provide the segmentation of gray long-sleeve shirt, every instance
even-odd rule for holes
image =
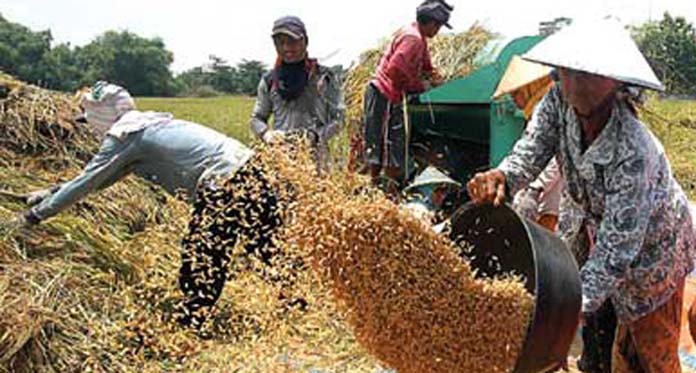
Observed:
[[[277,91],[270,86],[268,77],[264,77],[259,83],[256,101],[252,114],[250,125],[252,131],[259,139],[270,128],[269,119],[273,116],[273,129],[285,132],[300,129],[309,129],[315,131],[319,137],[318,150],[319,165],[325,165],[329,160],[328,141],[339,133],[343,125],[345,113],[345,106],[339,80],[333,72],[325,66],[317,65],[303,93],[297,99],[290,101],[284,100]]]
[[[58,190],[32,209],[33,213],[42,220],[57,214],[93,191],[106,188],[131,173],[162,186],[166,191],[173,194],[183,190],[191,201],[194,197],[199,182],[209,177],[229,175],[244,165],[253,154],[252,150],[235,140],[206,127],[191,122],[172,120],[147,125],[136,131],[125,134],[121,139],[108,134],[103,141],[100,150],[87,165],[81,174],[69,182],[62,184]]]

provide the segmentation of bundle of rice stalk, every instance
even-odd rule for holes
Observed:
[[[429,42],[429,48],[433,64],[446,81],[466,76],[476,68],[476,58],[497,35],[488,30],[478,23],[474,23],[468,30],[458,34],[440,34]],[[362,148],[363,138],[363,125],[362,121],[363,109],[363,95],[367,84],[373,75],[388,41],[384,41],[376,48],[363,52],[357,64],[351,68],[345,79],[344,86],[344,94],[346,105],[346,120],[350,145],[349,161],[348,165],[350,170],[358,170],[362,165],[364,152]]]
[[[16,154],[41,156],[41,162],[52,166],[61,165],[78,160],[84,161],[88,159],[95,149],[97,143],[96,138],[89,126],[76,125],[73,120],[79,112],[76,100],[64,94],[43,89],[17,81],[11,77],[0,72],[0,148],[6,151],[10,151]]]

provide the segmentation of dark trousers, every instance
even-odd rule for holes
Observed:
[[[581,371],[591,373],[612,373],[612,352],[617,326],[617,320],[613,306],[611,301],[606,301],[596,312],[585,314],[584,319],[584,324],[582,328],[583,352],[581,358],[578,362],[578,367]]]
[[[372,84],[368,84],[364,96],[365,148],[368,166],[376,166],[398,168],[404,171],[405,167],[406,137],[403,113],[403,107],[401,103],[392,103],[376,88]]]
[[[280,203],[265,175],[264,170],[255,165],[253,158],[221,186],[216,187],[213,183],[200,188],[193,209],[193,214],[189,224],[189,232],[182,242],[182,265],[180,270],[179,285],[184,295],[183,314],[180,318],[181,324],[200,326],[205,319],[207,314],[220,296],[228,276],[228,267],[232,259],[232,250],[239,243],[244,243],[245,255],[256,255],[264,264],[269,264],[273,256],[273,238],[282,223]]]

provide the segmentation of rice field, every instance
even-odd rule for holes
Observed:
[[[142,110],[164,111],[172,113],[176,118],[191,121],[205,125],[248,144],[252,137],[248,125],[254,103],[254,97],[244,96],[223,96],[210,98],[137,98],[137,105]]]
[[[660,100],[652,97],[647,104],[647,110],[642,113],[642,119],[648,124],[664,145],[672,164],[673,170],[691,200],[696,200],[696,101],[682,100]],[[213,98],[141,98],[136,101],[142,109],[171,112],[175,117],[193,121],[214,128],[247,144],[252,140],[248,125],[255,98],[246,96],[224,96]],[[345,131],[341,138],[335,146],[343,148],[347,144]],[[347,154],[346,149],[342,149],[336,154]]]

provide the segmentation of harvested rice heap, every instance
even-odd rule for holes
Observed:
[[[271,158],[279,176],[278,183],[290,182],[295,200],[290,210],[284,239],[291,248],[288,252],[303,253],[323,284],[328,285],[358,340],[367,350],[385,364],[402,372],[507,372],[512,370],[522,346],[533,308],[533,299],[519,278],[475,279],[473,270],[459,256],[459,250],[451,241],[434,233],[429,226],[402,210],[379,193],[371,190],[360,177],[340,174],[324,179],[313,177],[311,162],[302,162],[277,153]]]
[[[62,372],[263,371],[325,369],[355,372],[374,372],[378,364],[357,343],[330,300],[309,271],[292,270],[297,279],[294,288],[311,305],[305,313],[284,309],[279,297],[280,284],[270,283],[256,271],[241,270],[228,282],[203,334],[181,328],[173,320],[181,295],[178,287],[181,241],[190,217],[189,206],[135,177],[129,177],[105,190],[90,196],[75,206],[31,229],[12,229],[6,223],[27,207],[21,200],[21,194],[66,181],[77,175],[98,147],[99,141],[87,126],[72,122],[79,109],[70,96],[30,86],[2,74],[0,83],[0,372]]]
[[[7,223],[19,212],[27,208],[21,201],[21,194],[50,186],[75,176],[98,147],[99,142],[88,126],[72,122],[79,111],[76,103],[68,96],[22,83],[0,73],[0,362],[0,371],[23,372],[46,371],[127,371],[139,364],[137,354],[148,341],[136,333],[139,320],[161,304],[147,304],[143,300],[166,292],[174,283],[162,283],[145,286],[140,282],[158,272],[176,268],[177,230],[186,215],[186,205],[174,203],[166,206],[164,194],[132,178],[87,199],[68,211],[31,229],[12,229]],[[160,260],[168,265],[149,268]]]

